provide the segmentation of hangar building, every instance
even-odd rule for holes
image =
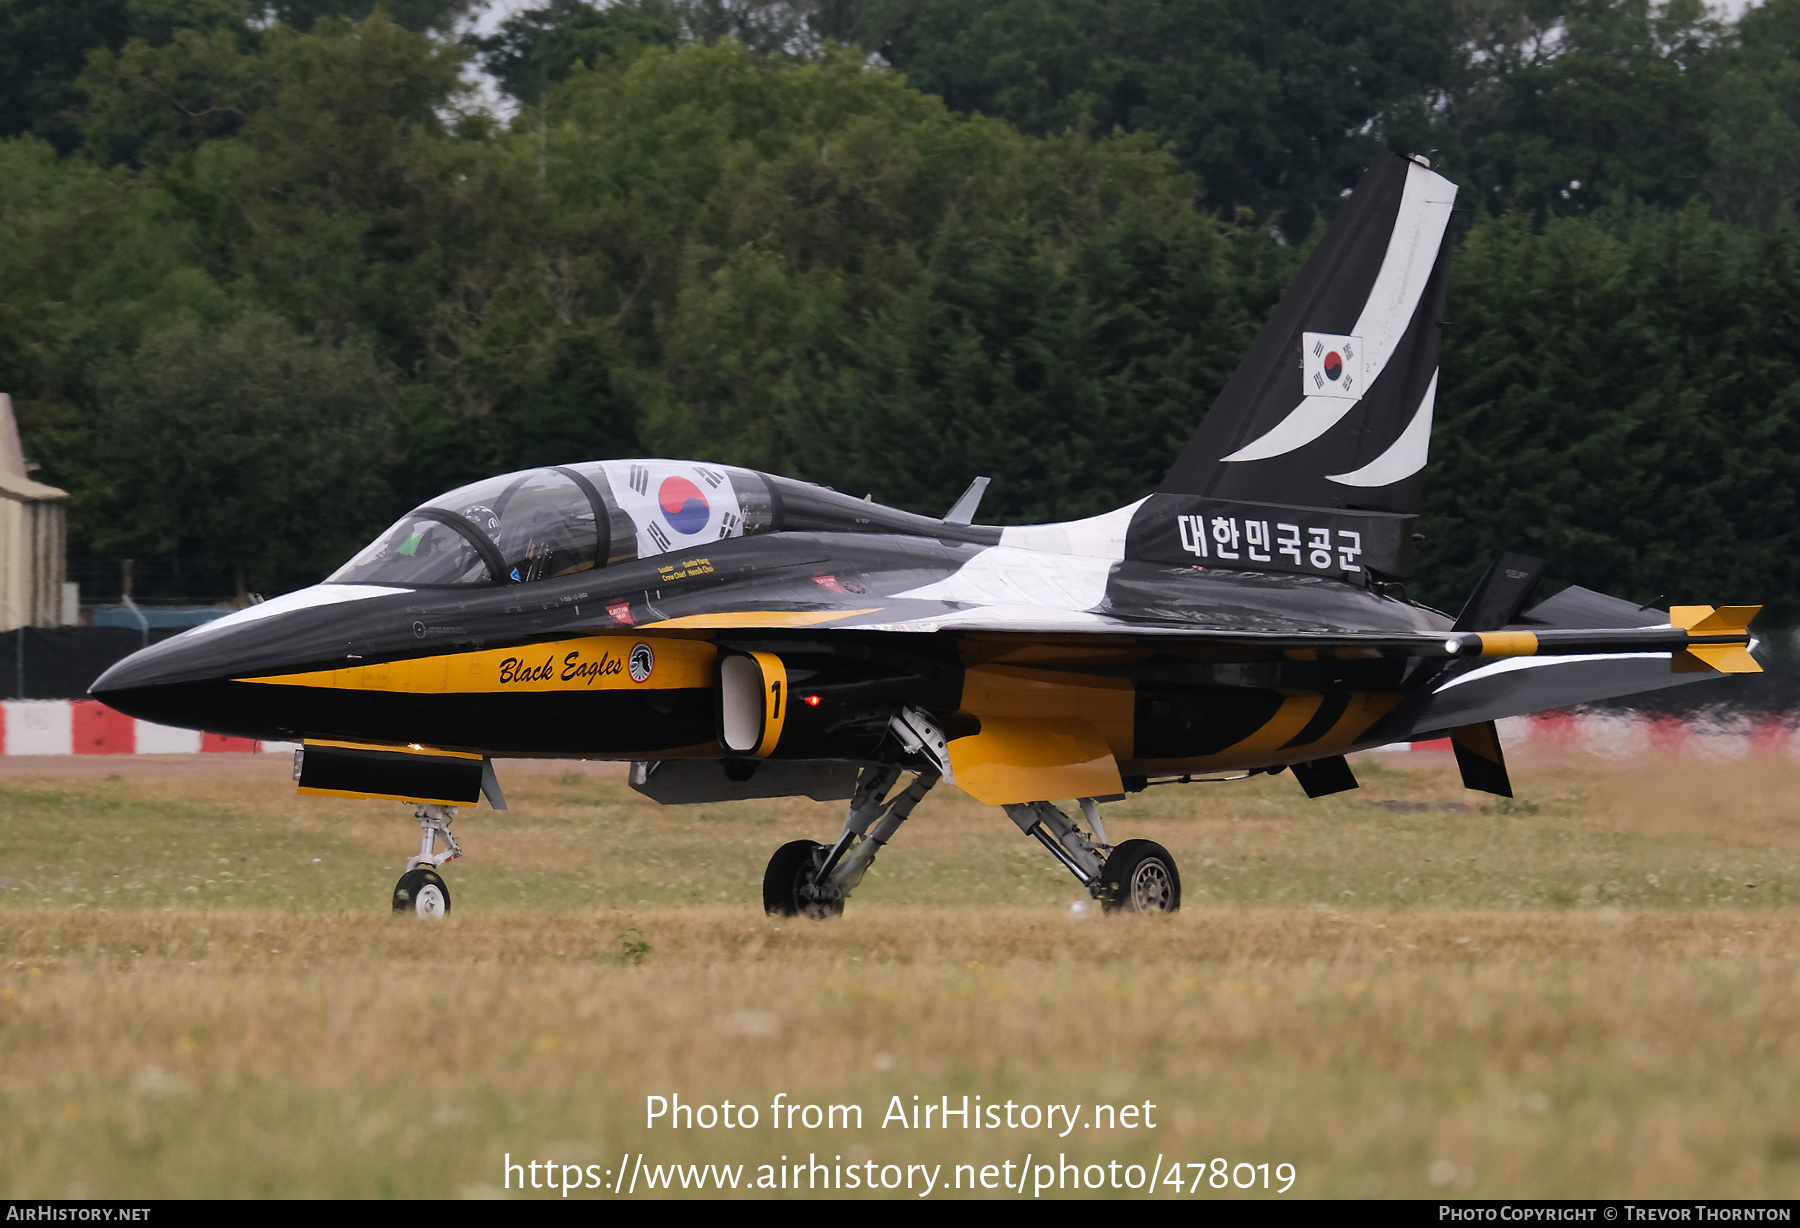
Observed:
[[[21,626],[56,627],[75,620],[67,609],[64,589],[67,492],[30,479],[9,395],[0,392],[0,631],[11,631]]]

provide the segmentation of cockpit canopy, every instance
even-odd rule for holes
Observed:
[[[531,469],[472,483],[429,501],[400,520],[326,580],[330,582],[432,586],[530,582],[693,547],[771,528],[774,504],[767,478],[751,470],[662,460],[620,460]]]
[[[948,522],[884,506],[813,484],[734,467],[673,460],[648,459],[599,461],[526,470],[469,484],[432,500],[408,514],[327,579],[326,583],[370,583],[410,587],[524,583],[702,547],[721,539],[781,531],[901,535],[993,545],[1001,540],[1000,528]]]

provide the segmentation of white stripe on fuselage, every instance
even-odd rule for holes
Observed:
[[[193,638],[208,635],[217,631],[297,610],[410,592],[410,587],[340,584],[320,584],[278,596],[192,628],[177,638]]]
[[[1370,388],[1386,366],[1413,317],[1433,269],[1456,194],[1456,186],[1414,162],[1409,167],[1401,204],[1380,270],[1351,335],[1361,338],[1363,349],[1363,390]],[[1286,454],[1320,437],[1348,413],[1360,399],[1309,396],[1267,433],[1221,460],[1231,462],[1259,460]]]

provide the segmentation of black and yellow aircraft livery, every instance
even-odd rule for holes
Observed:
[[[830,845],[798,840],[777,850],[765,876],[765,907],[781,914],[833,915],[926,791],[941,779],[1003,809],[1110,908],[1162,912],[1179,906],[1178,869],[1166,849],[1138,838],[1111,843],[1097,805],[1153,784],[1290,769],[1310,796],[1355,787],[1346,751],[1449,733],[1467,786],[1510,794],[1495,719],[1759,668],[1749,653],[1751,607],[1651,609],[1575,587],[1526,609],[1541,561],[1502,555],[1455,619],[1405,599],[1434,406],[1453,186],[1418,160],[1385,155],[1370,169],[1158,490],[1113,512],[1073,523],[1001,528],[972,524],[984,478],[942,520],[906,513],[814,485],[725,465],[656,459],[571,463],[500,476],[453,491],[413,511],[321,584],[248,608],[138,653],[104,674],[93,694],[134,717],[243,736],[303,741],[296,772],[302,791],[413,801],[425,835],[394,895],[397,908],[438,916],[450,903],[437,867],[460,852],[448,828],[453,805],[503,802],[492,758],[554,756],[632,760],[632,785],[665,803],[792,795],[850,800],[843,832]],[[1079,819],[1049,799],[1076,799]]]

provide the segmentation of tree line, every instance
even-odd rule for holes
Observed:
[[[1690,1],[1390,0],[782,0],[551,0],[482,34],[466,33],[475,6],[452,1],[0,0],[0,387],[13,393],[37,476],[72,491],[71,551],[80,557],[160,560],[167,596],[279,591],[318,579],[417,500],[492,472],[577,458],[689,454],[786,473],[940,514],[977,472],[995,478],[983,514],[1008,522],[1087,515],[1135,498],[1157,482],[1373,151],[1426,152],[1463,190],[1418,596],[1453,608],[1499,549],[1542,551],[1559,576],[1643,600],[1761,601],[1800,616],[1800,579],[1787,541],[1800,493],[1800,251],[1791,213],[1800,178],[1800,0],[1772,0],[1727,23]],[[483,105],[469,87],[472,64],[501,84],[511,110]]]

